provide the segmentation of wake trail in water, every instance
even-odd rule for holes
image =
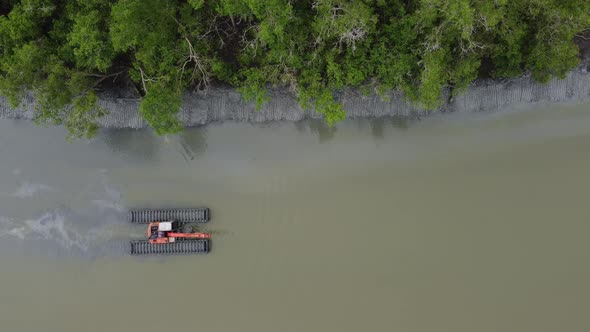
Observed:
[[[46,185],[42,184],[31,183],[27,181],[23,182],[15,193],[13,193],[13,196],[20,198],[24,198],[31,197],[37,193],[40,193],[44,191],[49,192],[53,191],[55,190]]]
[[[107,176],[103,172],[99,177],[99,183],[92,188],[99,188],[87,199],[88,207],[80,211],[64,206],[42,211],[32,217],[27,218],[16,216],[0,216],[0,249],[3,254],[29,254],[61,257],[66,256],[75,256],[89,258],[94,258],[106,256],[121,256],[129,253],[129,236],[133,231],[126,223],[126,209],[120,193],[108,183]],[[34,195],[38,196],[47,193],[56,194],[57,190],[45,185],[23,182],[16,192],[14,196],[25,199]]]

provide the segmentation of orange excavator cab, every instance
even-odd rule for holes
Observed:
[[[148,228],[148,233],[147,233],[149,242],[153,244],[162,244],[174,242],[178,239],[210,239],[211,235],[209,233],[201,232],[184,232],[181,230],[182,224],[177,221],[169,221],[167,222],[153,222],[149,223]]]

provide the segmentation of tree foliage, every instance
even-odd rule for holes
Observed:
[[[16,107],[27,94],[32,94],[40,101],[35,117],[37,122],[65,125],[73,137],[91,137],[96,131],[95,121],[106,112],[97,105],[97,90],[108,81],[129,79],[134,83],[141,98],[140,113],[158,134],[175,133],[182,129],[178,117],[182,95],[186,90],[207,89],[212,82],[231,84],[241,91],[245,99],[254,101],[258,107],[268,100],[268,89],[276,87],[289,88],[304,107],[323,113],[328,124],[345,118],[345,111],[335,97],[342,88],[352,87],[385,95],[392,89],[401,90],[412,101],[428,108],[434,108],[441,104],[444,89],[458,94],[479,76],[514,77],[529,72],[539,81],[547,81],[553,76],[562,77],[579,62],[579,52],[573,36],[590,27],[590,2],[582,0],[224,0],[12,0],[3,2],[0,8],[0,92]]]

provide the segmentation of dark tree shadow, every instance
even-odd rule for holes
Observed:
[[[380,140],[384,138],[384,134],[386,130],[390,129],[401,131],[407,131],[411,125],[412,121],[417,121],[419,120],[404,116],[395,116],[393,117],[389,117],[375,118],[370,120],[369,124],[371,132],[374,138]]]
[[[397,129],[400,129],[404,131],[408,130],[412,123],[416,121],[419,121],[419,118],[417,117],[397,116],[393,116],[389,121],[392,126]]]
[[[298,132],[307,134],[311,133],[313,135],[317,136],[320,143],[328,142],[334,138],[337,131],[337,127],[335,126],[330,127],[322,120],[314,119],[306,120],[295,122],[295,126]]]
[[[382,119],[374,119],[370,120],[369,124],[373,137],[377,139],[383,139],[384,137],[384,119],[380,118]]]
[[[104,141],[111,151],[130,157],[134,161],[149,161],[155,159],[158,144],[157,139],[151,131],[143,129],[139,130],[131,129],[109,129],[101,131],[100,137]]]
[[[180,148],[180,152],[184,158],[188,161],[193,160],[198,156],[205,152],[207,147],[207,135],[206,128],[202,127],[186,128],[182,133],[178,135],[178,140]]]

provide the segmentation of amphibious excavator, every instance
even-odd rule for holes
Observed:
[[[211,235],[205,232],[193,231],[192,223],[204,223],[208,222],[210,213],[208,208],[198,208],[193,209],[131,210],[129,213],[129,222],[137,224],[147,224],[147,240],[131,241],[131,255],[157,254],[209,253],[211,245]]]

